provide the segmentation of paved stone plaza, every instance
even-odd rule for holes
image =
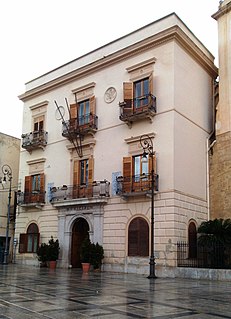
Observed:
[[[101,318],[105,319],[130,318],[148,318],[167,319],[171,318],[200,319],[231,318],[231,282],[182,279],[175,279],[159,278],[152,280],[140,275],[111,273],[104,272],[100,273],[91,272],[87,275],[83,275],[81,271],[76,269],[61,269],[51,270],[44,268],[28,267],[10,264],[8,265],[0,265],[0,319],[42,319],[46,318],[53,319],[64,319]]]

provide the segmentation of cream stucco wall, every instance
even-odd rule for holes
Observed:
[[[94,156],[94,180],[107,180],[111,183],[110,190],[111,196],[102,203],[92,203],[88,198],[77,203],[51,205],[47,199],[45,205],[39,208],[31,207],[19,207],[16,229],[17,236],[25,232],[32,220],[38,224],[42,242],[46,241],[51,235],[59,237],[61,245],[60,265],[66,267],[70,264],[71,234],[73,223],[77,217],[84,218],[89,224],[91,240],[102,242],[105,250],[105,269],[109,270],[146,272],[148,268],[148,258],[132,258],[127,256],[127,237],[129,222],[136,216],[141,216],[150,224],[150,198],[146,196],[136,196],[126,200],[115,193],[113,187],[113,173],[122,173],[122,158],[131,154],[129,142],[132,138],[138,141],[142,134],[154,134],[153,143],[157,158],[157,172],[159,176],[159,192],[155,196],[155,248],[158,264],[164,266],[176,266],[176,244],[178,240],[186,240],[189,220],[193,219],[198,224],[207,218],[206,176],[206,140],[212,128],[211,118],[212,102],[212,82],[218,71],[213,63],[213,57],[176,15],[172,14],[69,63],[27,83],[25,92],[20,97],[24,102],[23,134],[32,130],[32,112],[39,114],[39,105],[46,104],[45,121],[45,129],[48,133],[48,143],[44,150],[34,150],[30,153],[21,149],[20,174],[21,189],[24,190],[24,177],[30,173],[29,164],[40,159],[43,163],[47,195],[51,186],[72,185],[73,158],[78,158],[69,141],[62,136],[62,122],[56,119],[56,110],[55,101],[65,108],[64,119],[69,118],[65,102],[65,97],[70,105],[75,102],[74,92],[79,88],[89,85],[96,99],[96,113],[98,117],[98,129],[94,136],[88,136],[82,143],[91,143],[88,153]],[[157,113],[151,121],[146,119],[133,123],[130,127],[119,119],[120,111],[119,102],[123,101],[123,82],[131,81],[134,75],[130,69],[137,68],[140,78],[145,75],[145,67],[136,67],[141,63],[148,65],[148,72],[153,74],[153,93],[157,99]],[[113,103],[106,103],[104,97],[105,91],[111,86],[115,87],[117,95]],[[35,255],[18,254],[18,260],[25,263],[36,263]]]

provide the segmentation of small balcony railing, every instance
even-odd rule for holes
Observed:
[[[149,118],[151,121],[152,117],[156,114],[156,97],[151,94],[147,94],[137,98],[126,100],[122,102],[119,103],[120,109],[120,120],[126,122],[130,122],[139,121],[140,119]]]
[[[231,269],[231,247],[227,247],[223,245],[216,244],[212,244],[207,246],[201,245],[190,245],[186,242],[177,242],[177,266],[180,267],[201,268],[222,269]]]
[[[136,175],[128,177],[118,176],[117,179],[117,194],[123,196],[134,196],[146,194],[150,194],[152,191],[152,178],[151,174],[142,174],[140,175]],[[154,174],[154,192],[158,192],[159,177],[157,174]]]
[[[90,113],[91,114],[84,115],[80,117],[68,120],[63,122],[62,133],[63,137],[70,138],[70,134],[72,138],[77,135],[84,135],[90,133],[94,133],[97,131],[98,127],[98,118],[97,116]]]
[[[54,203],[58,201],[62,201],[78,199],[83,198],[96,198],[109,197],[109,188],[110,184],[108,181],[104,180],[105,181],[95,181],[92,183],[80,185],[72,185],[70,186],[64,185],[60,187],[52,187],[51,190],[51,203]]]
[[[47,140],[48,132],[41,130],[37,131],[34,131],[29,133],[23,134],[22,135],[22,148],[26,149],[26,150],[30,151],[34,149],[40,148],[44,148],[47,144]]]
[[[17,195],[17,204],[23,206],[25,205],[32,206],[40,205],[45,203],[45,196],[46,192],[34,191],[30,192],[18,192]]]

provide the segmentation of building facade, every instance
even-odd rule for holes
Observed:
[[[9,253],[7,260],[12,261],[13,257],[13,243],[15,226],[16,210],[16,205],[17,203],[16,196],[18,188],[19,159],[20,153],[20,146],[21,142],[20,139],[1,133],[0,134],[0,221],[0,263],[4,262],[4,255],[6,247],[7,237],[8,237],[8,243],[7,250]],[[9,172],[11,175],[5,173]],[[7,234],[7,227],[8,229],[8,236]]]
[[[219,89],[218,102],[216,106],[216,123],[214,135],[212,136],[210,150],[210,219],[219,218],[231,218],[231,112],[231,94],[230,90],[231,82],[231,43],[230,39],[231,35],[231,31],[230,27],[231,21],[231,0],[226,0],[221,2],[218,10],[212,17],[217,20],[218,26],[218,42],[219,64]]]
[[[176,267],[176,245],[178,240],[187,240],[202,221],[207,219],[208,211],[207,187],[208,189],[207,145],[213,126],[213,91],[217,72],[212,55],[177,16],[173,13],[33,80],[26,84],[26,91],[19,97],[24,103],[24,116],[19,179],[22,187],[18,197],[19,205],[16,226],[16,235],[19,241],[18,262],[37,265],[36,250],[40,242],[47,242],[51,235],[59,239],[61,249],[58,263],[60,267],[80,267],[79,248],[86,235],[93,241],[103,245],[105,253],[103,270],[144,273],[148,272],[151,241],[151,204],[150,193],[152,189],[150,174],[154,169],[154,237],[157,272]],[[141,142],[145,134],[153,143],[153,160],[143,161],[143,149]]]

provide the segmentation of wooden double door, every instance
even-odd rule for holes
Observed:
[[[73,226],[72,230],[72,234],[71,253],[71,264],[73,268],[81,268],[80,252],[80,248],[83,241],[86,237],[89,238],[89,226],[87,221],[83,218],[77,218]]]

